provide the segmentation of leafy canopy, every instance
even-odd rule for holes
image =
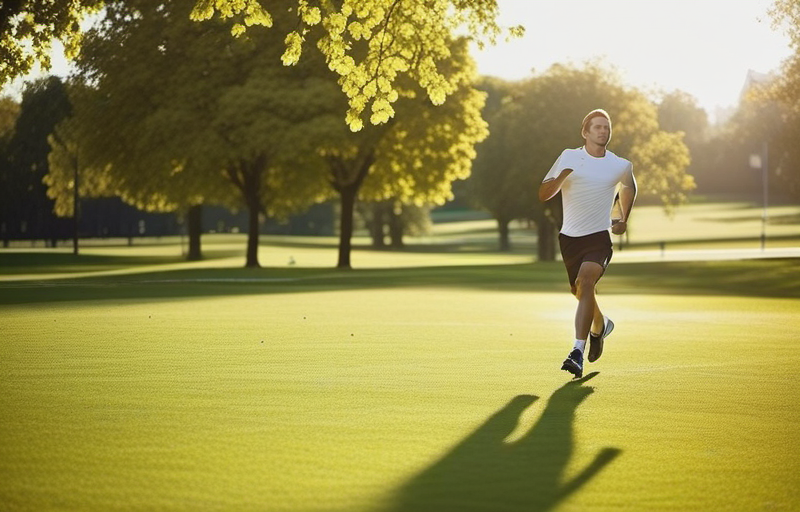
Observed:
[[[788,193],[793,198],[800,198],[800,148],[796,142],[800,137],[800,3],[796,0],[775,0],[769,12],[773,21],[773,27],[785,32],[790,38],[789,44],[793,51],[783,64],[780,72],[768,87],[755,87],[741,105],[737,130],[742,133],[750,132],[750,140],[756,140],[769,144],[769,165],[779,177],[784,193]]]
[[[59,1],[48,0],[26,1],[19,0],[13,1],[3,0],[0,4],[0,84],[7,84],[12,80],[31,71],[37,62],[43,69],[50,69],[50,52],[53,39],[58,39],[64,44],[66,57],[72,58],[76,56],[80,47],[82,36],[80,22],[86,15],[100,10],[103,0],[81,0]]]
[[[308,41],[316,41],[316,47],[324,56],[330,69],[339,75],[339,85],[349,101],[345,119],[351,130],[357,131],[364,127],[363,118],[369,115],[369,122],[376,125],[388,122],[395,114],[394,104],[405,91],[398,79],[406,75],[424,89],[432,102],[438,106],[458,89],[458,83],[440,68],[441,63],[450,57],[450,43],[456,33],[466,30],[479,46],[494,42],[504,30],[497,24],[498,6],[496,0],[432,0],[424,2],[396,0],[292,0],[271,4],[270,9],[288,8],[296,17],[295,29],[286,34],[282,60],[285,65],[293,65],[298,62]],[[239,37],[252,25],[272,27],[273,15],[258,0],[197,0],[191,17],[196,20],[209,20],[215,15],[235,21],[230,32]],[[507,29],[511,36],[522,35],[523,29],[518,26]]]
[[[72,171],[70,153],[79,152],[82,195],[117,195],[142,210],[169,211],[202,203],[221,204],[234,209],[254,207],[266,215],[283,217],[318,200],[326,189],[324,179],[315,172],[322,165],[314,159],[313,143],[327,127],[340,127],[328,104],[340,94],[323,63],[308,59],[292,70],[280,65],[280,41],[275,32],[261,32],[246,40],[231,38],[221,22],[199,25],[188,18],[194,1],[176,1],[163,6],[144,0],[108,1],[104,21],[88,33],[78,65],[80,83],[73,88],[74,116],[53,141],[53,161],[58,163],[51,172],[51,192],[68,210]]]

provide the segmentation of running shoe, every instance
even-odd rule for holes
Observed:
[[[561,369],[569,372],[573,374],[577,378],[581,378],[583,373],[583,355],[581,351],[576,348],[572,350],[572,351],[563,363]]]
[[[598,337],[590,333],[589,340],[589,351],[587,359],[590,362],[594,362],[599,359],[603,352],[604,340],[614,329],[614,323],[608,317],[604,317],[604,328],[602,333]]]

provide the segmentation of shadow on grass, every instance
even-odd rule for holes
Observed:
[[[709,261],[619,264],[610,266],[608,278],[604,277],[599,286],[600,293],[632,293],[678,295],[698,295],[800,298],[800,259],[784,258],[786,259],[759,259],[735,261]]]
[[[117,269],[140,265],[152,265],[177,263],[184,260],[179,256],[170,257],[162,256],[145,256],[137,255],[125,256],[85,254],[75,255],[71,253],[59,252],[12,252],[10,253],[0,253],[0,264],[2,268],[2,274],[10,275],[32,273],[32,272],[46,274],[98,271]]]
[[[375,247],[370,244],[352,243],[352,249],[366,252],[404,254],[427,254],[448,253],[471,254],[499,254],[498,245],[496,241],[497,236],[488,236],[497,230],[486,229],[486,237],[476,239],[473,235],[481,235],[483,230],[470,230],[468,236],[460,233],[439,235],[437,237],[439,241],[435,243],[421,244],[409,243],[400,248],[388,246],[380,248]],[[296,241],[282,239],[270,241],[270,246],[277,247],[305,249],[309,248],[337,250],[338,244],[325,241],[318,242]],[[518,242],[512,245],[512,249],[508,251],[501,251],[505,254],[531,254],[531,248],[534,244]]]
[[[195,298],[234,295],[296,293],[417,287],[468,288],[492,290],[555,291],[567,292],[565,272],[560,264],[546,264],[426,267],[378,269],[341,270],[322,268],[216,268],[174,269],[155,272],[61,279],[42,279],[0,282],[0,304],[8,304],[94,300]]]
[[[521,415],[538,398],[530,395],[518,395],[442,458],[413,478],[400,489],[389,512],[444,512],[448,511],[493,512],[543,512],[553,509],[561,502],[578,491],[617,457],[622,451],[616,448],[605,448],[598,453],[592,462],[571,478],[566,478],[565,471],[574,450],[573,429],[576,409],[595,389],[583,384],[597,375],[597,371],[579,380],[571,381],[554,392],[535,426],[518,440],[507,442],[506,438],[515,430]]]
[[[0,282],[0,304],[17,304],[91,300],[109,301],[131,299],[158,300],[243,295],[406,288],[442,288],[516,292],[547,292],[569,294],[566,273],[561,262],[542,262],[533,264],[450,266],[345,270],[291,267],[250,269],[240,268],[177,268],[167,265],[157,271],[105,276],[25,280]],[[800,297],[800,259],[776,259],[715,262],[626,263],[612,264],[598,287],[601,294],[638,294],[773,297]]]
[[[82,253],[78,255],[68,252],[26,252],[22,251],[8,252],[0,251],[0,275],[41,274],[74,274],[131,268],[139,266],[186,264],[186,257],[177,250],[175,254],[159,255],[145,255],[132,253],[126,255]],[[204,251],[204,260],[211,260],[241,256],[243,264],[245,260],[240,251],[213,247]],[[137,250],[148,246],[140,244],[133,248]]]

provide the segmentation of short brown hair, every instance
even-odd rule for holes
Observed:
[[[599,117],[605,117],[611,126],[611,122],[610,115],[603,109],[595,109],[587,114],[584,118],[582,123],[581,134],[583,137],[583,133],[587,131],[590,125],[592,119]]]

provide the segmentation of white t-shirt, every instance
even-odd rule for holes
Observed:
[[[631,162],[618,156],[607,149],[603,157],[592,157],[582,147],[577,149],[565,149],[545,177],[543,181],[558,177],[564,169],[574,169],[562,184],[563,216],[562,234],[573,237],[583,236],[607,230],[611,227],[611,214],[617,186],[626,174],[632,170]]]

